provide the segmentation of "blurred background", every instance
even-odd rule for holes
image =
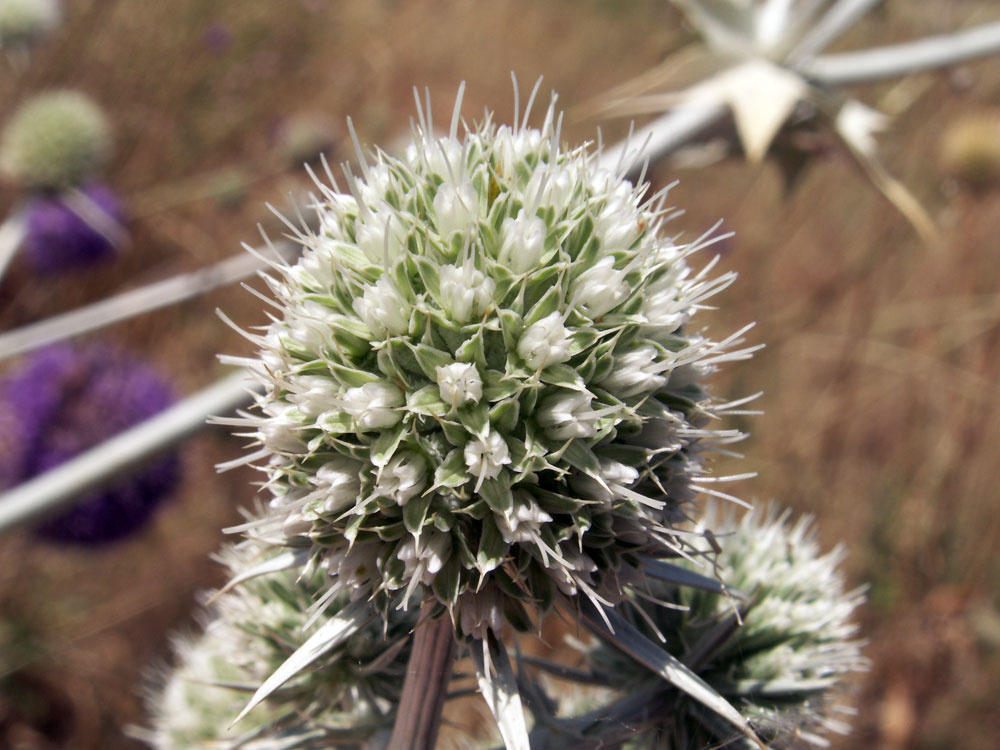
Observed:
[[[691,240],[724,218],[721,269],[740,273],[707,317],[716,339],[756,320],[748,341],[768,345],[752,361],[730,365],[713,380],[716,394],[734,398],[760,391],[762,416],[743,418],[745,460],[717,459],[721,473],[759,472],[738,489],[747,500],[773,500],[817,517],[824,545],[845,544],[850,582],[872,587],[860,619],[873,669],[857,681],[855,730],[834,747],[992,750],[1000,745],[1000,578],[997,446],[1000,442],[1000,182],[1000,66],[995,58],[857,90],[859,99],[896,115],[880,142],[883,159],[929,212],[944,239],[937,247],[924,243],[834,143],[818,139],[794,185],[772,159],[753,167],[737,157],[699,168],[666,161],[649,171],[657,186],[677,180],[668,202],[687,211],[668,228]],[[467,81],[464,112],[471,121],[489,107],[503,123],[513,117],[512,70],[526,90],[540,75],[570,113],[563,134],[568,143],[623,137],[629,123],[574,117],[592,97],[649,69],[694,37],[666,0],[504,0],[373,0],[369,2],[172,0],[168,3],[71,0],[59,29],[35,50],[29,65],[0,66],[0,123],[31,95],[52,88],[77,88],[103,107],[113,128],[114,149],[105,180],[125,204],[130,242],[114,259],[72,275],[45,275],[17,257],[0,281],[0,332],[233,255],[243,242],[259,243],[258,223],[274,238],[285,231],[264,204],[283,208],[310,183],[300,163],[322,150],[334,165],[353,157],[345,119],[350,115],[362,142],[392,149],[409,131],[414,86],[427,87],[439,121],[446,122],[460,80]],[[210,428],[182,446],[182,485],[141,532],[110,546],[53,545],[24,530],[0,538],[0,748],[139,748],[123,728],[144,723],[142,684],[168,654],[171,631],[194,628],[195,591],[221,584],[223,573],[209,557],[255,496],[252,471],[216,473],[213,464],[240,456],[244,445],[222,428]],[[216,308],[247,327],[266,321],[259,299],[233,286],[84,337],[132,353],[161,371],[177,394],[190,394],[226,372],[216,353],[249,354],[252,347],[217,319]],[[837,43],[836,49],[854,49],[951,30],[999,17],[990,0],[891,0]],[[964,127],[991,146],[973,174],[955,153]],[[22,194],[9,182],[0,187],[0,217],[14,209]],[[20,364],[0,361],[0,375]]]

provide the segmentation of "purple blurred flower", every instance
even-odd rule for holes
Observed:
[[[56,345],[36,352],[26,363],[0,381],[0,491],[42,473],[166,408],[172,401],[172,393],[160,374],[150,367],[126,355],[102,346]],[[142,527],[178,484],[180,476],[179,456],[175,453],[159,457],[113,485],[85,494],[68,510],[50,518],[37,527],[38,535],[52,541],[90,545],[117,541]]]
[[[52,275],[81,268],[112,258],[115,254],[117,245],[124,239],[123,219],[124,215],[122,204],[111,190],[103,185],[91,184],[78,191],[59,194],[40,194],[33,198],[26,207],[27,223],[25,251],[28,262],[37,272]]]
[[[225,51],[230,45],[232,41],[232,35],[228,27],[218,21],[208,26],[204,31],[202,35],[202,39],[205,46],[212,53],[219,54]]]

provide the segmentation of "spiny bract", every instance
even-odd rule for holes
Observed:
[[[81,93],[67,90],[37,94],[18,109],[4,128],[0,142],[0,171],[31,188],[51,190],[60,190],[77,186],[97,172],[109,155],[111,142],[110,127],[103,113],[95,103]]]
[[[257,526],[259,536],[306,537],[331,574],[332,587],[376,600],[382,609],[409,601],[414,592],[435,597],[448,608],[461,634],[481,636],[505,623],[527,624],[525,605],[547,607],[555,597],[582,594],[603,603],[619,601],[624,587],[636,581],[639,555],[663,554],[682,545],[674,526],[697,491],[704,447],[737,439],[741,434],[708,427],[720,410],[699,383],[720,360],[747,357],[747,350],[731,352],[741,333],[717,344],[688,326],[692,312],[733,277],[691,273],[685,258],[700,245],[677,245],[658,234],[665,215],[661,200],[599,165],[600,154],[561,147],[554,101],[540,130],[486,122],[458,137],[458,104],[449,135],[437,139],[423,114],[404,160],[378,152],[356,178],[347,170],[350,195],[321,185],[320,231],[300,238],[307,248],[300,261],[269,280],[281,314],[257,341],[262,358],[249,364],[267,390],[250,425],[263,447],[244,460],[261,462],[272,493],[270,530]]]

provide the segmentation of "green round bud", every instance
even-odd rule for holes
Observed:
[[[59,190],[78,185],[102,167],[109,155],[111,143],[109,124],[100,109],[87,96],[75,91],[52,91],[35,96],[15,112],[0,136],[0,171],[30,188]]]
[[[57,0],[0,0],[0,48],[5,48],[30,45],[49,33],[57,26],[61,18],[61,11]]]

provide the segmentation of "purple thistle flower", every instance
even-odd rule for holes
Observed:
[[[124,216],[122,204],[112,191],[104,185],[91,184],[75,192],[36,195],[26,207],[27,227],[25,250],[29,264],[39,273],[53,275],[86,267],[112,258],[124,236],[123,222]]]
[[[133,358],[103,346],[54,345],[35,353],[23,366],[0,381],[0,489],[9,488],[57,466],[84,451],[166,408],[173,400],[170,389],[157,371]],[[73,507],[40,523],[36,533],[51,541],[88,545],[108,543],[125,537],[144,526],[160,503],[174,490],[180,479],[179,455],[173,453],[157,458],[114,484],[82,495]]]

